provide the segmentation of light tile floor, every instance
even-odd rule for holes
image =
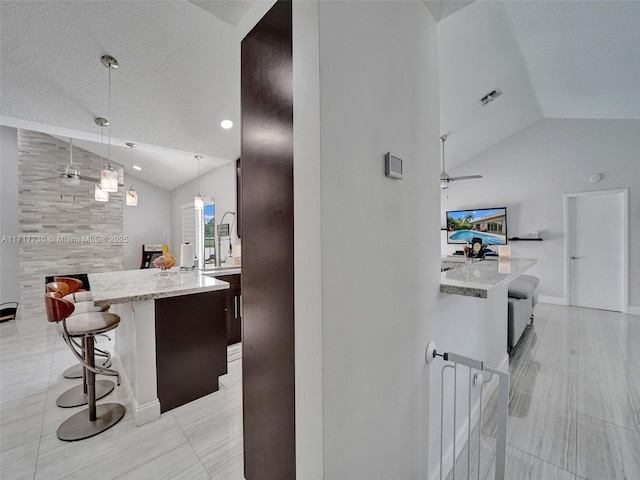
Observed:
[[[72,354],[42,313],[29,315],[0,325],[0,480],[111,479],[243,480],[242,442],[241,348],[239,344],[228,348],[228,374],[220,378],[220,391],[163,414],[160,419],[136,428],[125,389],[121,386],[98,403],[119,402],[127,408],[126,416],[111,429],[93,438],[77,442],[61,442],[55,434],[59,424],[82,408],[62,409],[55,405],[55,398],[65,390],[78,384],[78,380],[63,379],[62,372],[75,362]],[[107,340],[99,343],[109,348]]]
[[[510,397],[507,448],[507,479],[558,479],[623,480],[640,479],[640,328],[640,317],[605,311],[544,304],[536,306],[534,325],[528,328],[510,362]],[[495,455],[495,394],[485,409],[485,456]],[[493,479],[494,471],[490,466],[488,473],[480,478]]]
[[[220,391],[164,414],[158,421],[136,428],[129,409],[122,421],[110,430],[92,439],[69,443],[59,441],[55,434],[58,424],[79,409],[60,409],[54,404],[57,395],[78,382],[62,378],[62,370],[75,362],[66,346],[40,313],[0,325],[0,479],[14,480],[25,479],[187,479],[242,480],[242,441],[241,366],[239,346],[229,349],[229,373],[220,379]],[[611,480],[640,478],[640,317],[609,312],[543,304],[538,304],[534,325],[527,332],[510,362],[511,384],[507,471],[507,479]],[[482,437],[483,455],[491,455],[495,442],[488,419]],[[129,407],[124,389],[120,387],[101,402],[118,401]],[[485,459],[482,463],[483,478],[493,478],[491,462]]]

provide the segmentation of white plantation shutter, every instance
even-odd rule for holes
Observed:
[[[182,213],[182,243],[188,243],[195,246],[196,232],[196,208],[192,205],[190,206],[183,206]]]

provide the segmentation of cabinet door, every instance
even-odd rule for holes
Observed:
[[[242,308],[241,303],[241,299],[240,274],[232,275],[220,275],[215,278],[230,283],[230,288],[226,291],[226,306],[227,344],[231,345],[241,341],[241,321],[242,323],[241,312]]]
[[[228,291],[227,303],[228,307],[227,316],[227,344],[230,345],[237,343],[241,341],[241,292],[240,288],[233,288]]]

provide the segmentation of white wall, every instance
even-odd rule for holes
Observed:
[[[18,182],[19,173],[18,164],[18,154],[17,129],[0,126],[0,237],[18,235],[19,233]],[[20,301],[20,294],[19,247],[17,243],[1,242],[0,247],[0,302],[13,301]]]
[[[438,73],[436,23],[422,2],[320,2],[320,57],[322,274],[324,457],[324,479],[364,478],[373,480],[424,478],[427,467],[428,371],[424,362],[424,351],[429,335],[429,316],[437,312],[439,269],[438,195],[439,149]],[[403,181],[385,178],[383,156],[388,151],[403,159],[406,173]]]
[[[168,244],[172,245],[171,193],[164,189],[135,178],[125,178],[125,191],[133,185],[138,194],[138,206],[134,207],[123,205],[123,224],[124,235],[128,237],[128,242],[124,244],[123,257],[124,270],[137,269],[141,266],[142,244],[162,244],[164,240],[162,234],[166,233]]]
[[[194,197],[199,191],[203,197],[212,197],[215,201],[215,223],[219,225],[223,214],[228,211],[236,212],[236,179],[235,160],[204,174],[197,179],[182,185],[171,192],[171,243],[170,247],[176,257],[176,263],[179,263],[180,247],[182,240],[182,214],[181,205],[193,202]],[[222,258],[226,258],[228,251],[228,242],[222,241]],[[241,240],[237,238],[236,225],[233,226],[232,241],[234,245]],[[232,215],[227,215],[225,222],[230,224],[234,221]]]
[[[640,238],[640,170],[639,166],[640,138],[640,120],[591,120],[545,119],[529,127],[451,171],[450,175],[483,174],[484,179],[456,182],[442,194],[442,207],[441,222],[444,226],[445,210],[483,207],[508,206],[508,236],[527,236],[530,231],[539,230],[543,242],[510,242],[513,256],[538,258],[538,264],[529,272],[540,277],[539,294],[548,300],[562,302],[564,297],[564,226],[563,195],[568,193],[628,187],[630,208],[630,269],[629,302],[635,312],[640,306],[640,251],[634,248],[634,239]],[[588,177],[597,172],[604,176],[599,183],[591,184]],[[443,254],[456,249],[443,240]],[[447,142],[455,142],[455,134]]]
[[[295,391],[296,455],[296,478],[308,480],[320,480],[324,478],[323,462],[324,458],[323,435],[322,278],[321,180],[320,151],[319,28],[318,3],[314,1],[293,2],[293,79],[294,123],[294,220],[295,338]]]

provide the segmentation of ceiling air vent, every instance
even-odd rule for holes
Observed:
[[[503,93],[500,90],[496,89],[490,92],[480,99],[481,105],[484,106],[491,102]]]

